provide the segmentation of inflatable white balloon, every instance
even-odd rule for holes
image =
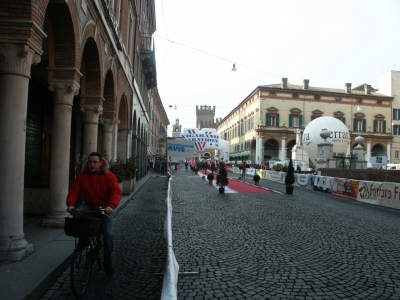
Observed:
[[[320,135],[321,131],[325,129],[330,132],[330,136],[325,140],[333,145],[333,152],[346,154],[350,141],[350,134],[345,124],[341,121],[333,117],[326,116],[315,119],[308,124],[305,129],[302,136],[302,143],[305,150],[313,163],[314,165],[317,158],[317,145],[324,142],[324,140]]]

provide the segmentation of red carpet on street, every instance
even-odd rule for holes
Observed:
[[[225,187],[225,193],[255,193],[268,194],[279,193],[279,192],[259,186],[241,181],[235,179],[229,178],[229,185]],[[206,175],[204,171],[205,170],[202,170],[198,172],[199,177],[206,176],[205,180],[208,181],[207,178],[207,174],[212,173],[208,171]],[[216,188],[220,188],[219,187],[216,183],[216,178],[217,174],[214,174],[215,179],[213,183],[213,184]]]

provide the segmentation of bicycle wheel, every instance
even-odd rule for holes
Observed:
[[[99,268],[100,269],[102,269],[103,252],[103,237],[101,233],[99,232],[96,237],[91,238],[91,242],[93,246],[93,254],[91,262],[92,262],[93,265],[96,261]]]
[[[86,246],[82,247],[79,243],[75,248],[71,264],[70,273],[71,287],[73,292],[76,297],[81,297],[86,291],[91,273],[91,269],[92,265],[90,255],[91,248]]]

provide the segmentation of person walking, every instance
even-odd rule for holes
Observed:
[[[242,165],[243,169],[242,167],[242,178],[245,179],[247,165],[246,162],[243,162]]]
[[[105,213],[98,216],[101,222],[101,230],[104,240],[104,269],[108,279],[112,278],[114,271],[112,265],[113,239],[114,222],[113,217],[113,212],[120,202],[122,194],[119,184],[115,175],[109,171],[109,163],[103,158],[101,158],[101,154],[97,152],[92,152],[82,166],[81,173],[78,174],[70,189],[66,199],[67,211],[73,213],[76,208],[77,201],[83,193],[83,202],[77,209],[81,211],[92,211],[101,208],[105,208]],[[78,213],[73,217],[84,217]]]
[[[189,166],[188,161],[185,162],[185,168],[187,172],[188,170],[188,164]]]

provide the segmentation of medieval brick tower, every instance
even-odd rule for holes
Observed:
[[[196,106],[196,126],[198,129],[207,128],[212,128],[216,129],[219,120],[215,118],[215,107],[214,105],[211,109],[211,106],[204,105],[200,106]]]

